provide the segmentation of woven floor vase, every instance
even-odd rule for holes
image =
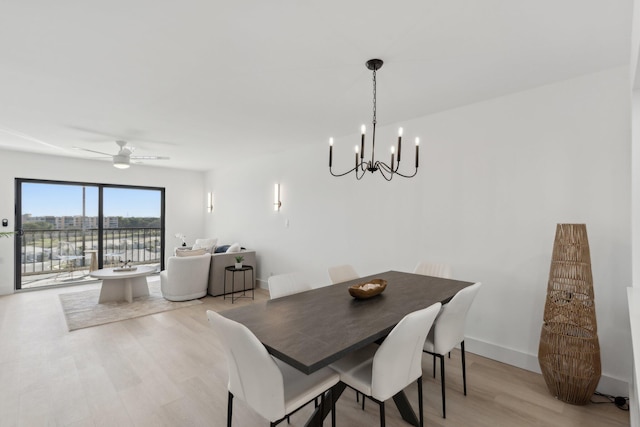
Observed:
[[[545,305],[544,318],[540,340],[538,358],[543,377],[551,394],[564,402],[580,405],[588,403],[598,384],[601,374],[600,348],[598,340],[592,274],[586,224],[558,224],[554,244]]]

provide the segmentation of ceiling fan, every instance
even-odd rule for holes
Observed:
[[[117,154],[113,155],[107,153],[78,147],[73,147],[74,149],[86,151],[104,155],[112,158],[114,167],[124,169],[130,167],[131,160],[169,160],[169,157],[155,156],[133,156],[132,154],[135,148],[127,145],[127,142],[119,139],[116,143],[120,148]]]

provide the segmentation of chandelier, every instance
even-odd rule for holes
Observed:
[[[333,138],[330,138],[329,165],[331,175],[338,177],[344,176],[354,171],[357,178],[359,181],[368,171],[372,173],[379,171],[384,178],[389,181],[396,175],[406,178],[414,177],[417,173],[419,164],[419,138],[415,138],[415,171],[411,174],[405,174],[397,171],[400,166],[403,128],[399,128],[397,144],[397,161],[396,158],[396,148],[392,145],[390,149],[390,164],[375,159],[376,113],[376,72],[383,66],[383,61],[379,59],[372,59],[366,62],[367,68],[373,71],[373,107],[371,157],[368,161],[364,161],[365,147],[365,140],[366,128],[364,124],[361,127],[361,136],[360,149],[357,144],[355,147],[355,163],[353,168],[343,173],[334,173],[332,169],[333,147]]]

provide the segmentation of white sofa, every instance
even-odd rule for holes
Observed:
[[[183,301],[195,299],[203,297],[207,294],[207,290],[211,255],[207,253],[201,255],[182,257],[171,256],[168,260],[166,268],[160,273],[161,289],[164,298],[171,301]]]

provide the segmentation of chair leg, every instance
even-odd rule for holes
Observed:
[[[433,354],[433,378],[437,377],[436,376],[436,356],[437,355]]]
[[[231,427],[232,425],[232,418],[233,398],[233,394],[230,392],[228,392],[228,406],[227,423],[227,427]]]
[[[331,415],[332,413],[331,420],[331,427],[335,427],[336,416],[335,409],[336,411],[335,401],[333,397],[333,394],[332,389],[329,389],[328,394],[331,404]]]
[[[464,395],[466,396],[467,394],[466,381],[466,375],[465,356],[465,352],[464,339],[461,343],[461,352],[463,380]]]
[[[446,410],[445,389],[445,372],[444,355],[438,355],[439,359],[440,359],[441,371],[441,388],[442,400],[443,414],[443,418],[446,418]]]
[[[384,402],[379,402],[380,412],[380,427],[385,427],[385,413]]]
[[[418,385],[418,389],[419,409],[419,423],[420,427],[423,427],[424,423],[423,404],[423,392],[422,375],[417,381]]]
[[[366,397],[363,393],[362,396],[362,409],[364,412],[365,408],[365,403]]]

